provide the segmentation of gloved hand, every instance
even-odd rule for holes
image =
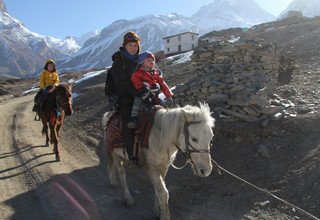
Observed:
[[[173,107],[173,106],[175,103],[172,97],[169,97],[165,98],[165,103],[166,107]]]
[[[118,96],[114,95],[112,95],[108,97],[108,100],[107,111],[111,111],[112,110],[117,109],[117,108],[119,104]]]
[[[144,95],[144,93],[149,91],[149,90],[147,86],[145,86],[141,87],[138,91],[139,91],[139,96],[142,96],[143,93]]]
[[[47,88],[46,87],[42,89],[40,90],[42,90],[42,94],[47,94]]]
[[[156,93],[156,94],[160,92],[160,85],[157,83],[153,84],[152,83],[150,90],[152,91],[150,92]]]
[[[152,97],[153,93],[150,91],[148,90],[142,94],[141,95],[140,97],[144,100],[143,101],[147,100],[147,99]]]

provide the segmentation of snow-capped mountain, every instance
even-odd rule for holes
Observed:
[[[62,61],[59,65],[62,71],[67,70],[97,67],[104,67],[112,63],[111,55],[118,50],[122,43],[124,34],[129,31],[133,31],[139,34],[141,41],[142,50],[159,51],[162,46],[162,38],[166,36],[186,31],[195,31],[196,29],[195,25],[191,23],[188,19],[183,16],[175,14],[171,14],[167,16],[150,14],[152,15],[142,16],[129,21],[124,19],[115,21],[110,25],[102,30],[98,35],[86,41],[82,48],[76,53]]]
[[[257,3],[253,0],[215,0],[214,2],[207,5],[201,7],[199,11],[191,17],[191,21],[199,27],[199,33],[203,34],[209,32],[213,30],[218,30],[225,29],[233,27],[250,27],[257,24],[274,20],[274,16],[261,9]]]
[[[72,54],[76,52],[81,48],[78,44],[75,38],[68,36],[64,39],[59,39],[48,36],[42,36],[46,43],[51,47],[59,51],[64,54],[68,55]]]
[[[302,12],[303,16],[313,18],[311,17],[320,16],[320,0],[294,0],[294,1],[290,3],[288,7],[283,11],[279,17],[281,18],[286,17],[289,11],[298,11]]]
[[[163,49],[162,38],[171,35],[187,31],[191,31],[203,34],[210,31],[223,29],[233,27],[248,27],[271,20],[275,17],[266,12],[257,5],[254,0],[245,0],[241,1],[235,0],[214,0],[213,3],[202,7],[196,14],[191,17],[186,17],[178,14],[158,15],[153,14],[139,17],[130,21],[126,20],[118,20],[102,30],[100,34],[86,41],[82,48],[76,53],[62,61],[59,65],[64,70],[98,67],[104,67],[111,64],[111,56],[121,45],[123,36],[126,32],[131,30],[138,33],[141,39],[142,50],[147,50],[155,52]]]
[[[34,33],[29,30],[19,21],[9,15],[6,8],[3,0],[0,0],[0,79],[11,77],[26,77],[26,75],[32,73],[39,68],[42,68],[46,59],[51,58],[58,60],[63,58],[80,49],[80,47],[70,39],[61,40]]]
[[[82,47],[87,40],[98,35],[100,32],[100,30],[95,30],[97,31],[91,31],[81,35],[82,36],[77,37],[73,37],[79,46]]]
[[[156,52],[163,48],[162,42],[162,38],[170,35],[177,34],[182,32],[191,31],[203,34],[210,31],[233,27],[248,27],[260,23],[270,21],[273,17],[258,6],[254,0],[213,0],[213,3],[202,7],[197,13],[190,17],[187,17],[173,13],[169,15],[154,15],[154,14],[143,16],[130,20],[118,20],[106,27],[101,32],[89,33],[78,38],[74,37],[68,37],[62,40],[34,33],[30,31],[20,22],[9,15],[6,10],[3,0],[0,1],[0,75],[7,74],[22,77],[28,73],[38,74],[46,58],[61,59],[58,63],[59,72],[70,70],[78,70],[96,67],[97,68],[107,66],[111,64],[111,56],[121,46],[123,35],[128,31],[134,31],[138,33],[141,39],[142,50],[148,50]]]

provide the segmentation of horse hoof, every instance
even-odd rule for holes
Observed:
[[[135,205],[135,204],[133,200],[131,199],[132,200],[128,199],[124,202],[129,206],[132,207],[136,206]]]

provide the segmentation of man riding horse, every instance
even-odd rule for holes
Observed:
[[[56,65],[53,59],[48,59],[45,64],[44,69],[41,74],[39,78],[39,83],[40,89],[37,93],[34,100],[34,105],[32,111],[37,112],[39,111],[41,102],[43,101],[46,94],[46,91],[47,87],[52,86],[58,86],[60,82],[58,74],[56,69]]]

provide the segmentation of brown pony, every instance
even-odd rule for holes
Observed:
[[[72,105],[72,88],[71,84],[60,84],[60,85],[47,88],[45,96],[42,103],[40,104],[40,108],[38,112],[39,117],[43,124],[42,134],[46,134],[46,146],[50,146],[49,145],[48,125],[50,129],[50,143],[55,145],[53,151],[55,154],[57,162],[61,160],[60,159],[58,144],[58,140],[60,129],[63,123],[66,116],[70,116],[73,112]]]

